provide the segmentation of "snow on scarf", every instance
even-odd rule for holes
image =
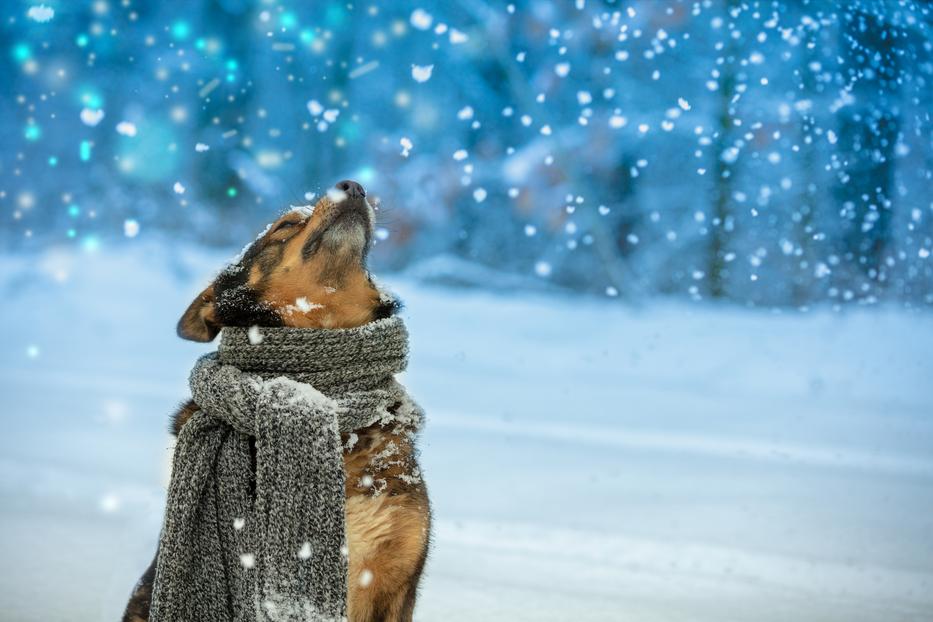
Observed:
[[[347,559],[344,507],[344,475],[340,434],[378,423],[400,423],[418,429],[423,414],[393,377],[407,365],[407,332],[401,318],[393,317],[352,329],[259,328],[223,328],[219,351],[200,358],[189,378],[193,398],[200,408],[183,426],[177,441],[156,570],[150,620],[154,622],[317,621],[346,619]],[[255,456],[250,447],[250,438],[255,439]]]

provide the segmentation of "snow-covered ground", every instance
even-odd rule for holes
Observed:
[[[430,415],[420,446],[436,515],[435,540],[415,619],[426,621],[835,621],[930,621],[933,610],[933,317],[896,310],[795,314],[690,305],[652,304],[634,308],[612,301],[438,290],[391,278],[388,284],[403,296],[413,340],[413,359],[405,381]],[[169,259],[164,245],[139,243],[132,251],[52,251],[38,257],[0,257],[0,342],[0,620],[30,621],[115,621],[136,578],[150,560],[160,525],[169,438],[165,431],[170,411],[185,396],[189,366],[204,347],[175,339],[173,325],[188,302],[220,266],[224,256],[177,248]]]

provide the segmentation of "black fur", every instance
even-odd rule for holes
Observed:
[[[139,580],[128,603],[121,620],[123,622],[134,622],[147,621],[149,616],[156,565],[158,557],[158,548],[157,552],[149,566]]]
[[[373,320],[385,319],[394,316],[403,309],[404,305],[402,301],[396,298],[385,300],[381,300],[379,305],[375,309],[373,313]]]
[[[223,326],[261,326],[274,327],[282,325],[282,320],[276,311],[260,299],[261,290],[255,289],[248,284],[249,275],[253,266],[257,264],[261,272],[266,273],[279,262],[282,251],[282,245],[266,245],[258,241],[252,244],[239,262],[223,270],[214,283],[215,311],[218,323]]]

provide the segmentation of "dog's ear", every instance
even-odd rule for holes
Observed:
[[[184,313],[177,325],[177,335],[184,339],[200,342],[210,342],[216,337],[221,327],[216,318],[214,289],[212,284],[197,296]]]

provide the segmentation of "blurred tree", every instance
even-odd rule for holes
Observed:
[[[843,171],[836,191],[844,214],[843,253],[875,284],[883,284],[886,278],[884,260],[891,243],[891,231],[895,164],[894,152],[900,130],[899,41],[905,36],[901,30],[886,20],[885,15],[876,10],[867,10],[858,4],[843,11],[841,54],[847,83],[846,88],[851,100],[839,110],[839,134],[837,148],[843,164]]]
[[[815,225],[815,213],[818,208],[818,149],[815,139],[819,121],[812,105],[802,114],[799,129],[800,158],[798,192],[792,199],[796,203],[790,207],[795,233],[797,249],[794,254],[792,283],[794,305],[804,305],[810,300],[814,286],[814,266],[816,257],[814,249]],[[797,71],[799,76],[798,87],[800,96],[804,98],[819,96],[820,87],[818,80],[821,65],[817,43],[821,31],[813,27],[806,27],[802,39],[803,48]]]
[[[186,14],[198,19],[205,33],[220,40],[219,51],[205,60],[211,66],[203,75],[196,94],[200,104],[195,133],[203,143],[210,145],[210,149],[196,160],[197,190],[202,199],[229,208],[247,199],[236,168],[234,153],[242,148],[243,134],[249,132],[252,108],[251,102],[256,85],[251,78],[256,74],[253,65],[259,55],[254,48],[251,24],[252,8],[248,3],[231,0],[205,0],[200,5],[200,11]],[[182,40],[190,37],[187,31],[193,27],[182,17],[173,22],[173,35]]]
[[[356,177],[382,200],[374,261],[378,269],[400,269],[453,255],[488,267],[472,274],[505,274],[530,286],[552,285],[632,296],[659,294],[720,297],[752,304],[791,304],[873,298],[881,282],[904,299],[933,302],[930,136],[932,4],[915,0],[693,1],[531,0],[398,3],[270,3],[251,0],[168,0],[158,3],[55,3],[51,20],[32,19],[26,2],[3,4],[0,115],[0,206],[5,242],[39,250],[62,243],[94,248],[101,241],[122,239],[124,220],[137,220],[144,235],[166,233],[198,243],[239,244],[275,213],[344,177]],[[427,79],[414,77],[412,66],[434,67]]]
[[[735,225],[730,207],[733,191],[735,169],[733,165],[736,160],[733,131],[734,109],[737,90],[737,57],[736,38],[731,34],[736,31],[735,16],[739,14],[740,0],[727,0],[723,13],[723,19],[727,26],[723,51],[720,57],[722,62],[718,63],[718,106],[715,122],[716,131],[714,140],[712,174],[713,178],[712,220],[709,229],[709,241],[707,263],[707,275],[710,297],[719,298],[725,296],[728,274],[725,258],[727,247]]]

